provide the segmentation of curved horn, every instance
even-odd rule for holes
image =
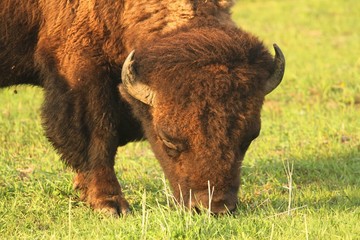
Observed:
[[[273,45],[275,52],[275,56],[274,60],[275,64],[275,69],[273,73],[267,81],[266,85],[264,90],[266,94],[270,93],[272,91],[279,85],[282,80],[284,74],[285,68],[285,58],[280,48],[275,44],[273,44]]]
[[[133,59],[135,51],[133,50],[127,57],[122,67],[121,78],[126,91],[133,97],[142,102],[148,105],[153,106],[154,101],[155,97],[155,92],[151,90],[149,86],[136,80],[136,74],[133,67],[134,60]]]

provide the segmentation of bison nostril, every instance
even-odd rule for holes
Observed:
[[[214,216],[215,216],[232,215],[235,213],[236,209],[236,207],[230,209],[225,206],[221,208],[211,209],[211,215]],[[191,210],[192,211],[197,214],[206,213],[210,210],[209,209],[202,206],[193,206]]]
[[[200,214],[201,212],[200,208],[198,207],[193,207],[193,209],[192,209],[196,214]]]
[[[236,209],[236,203],[234,204],[226,204],[222,201],[220,202],[212,202],[211,205],[210,209],[211,215],[216,216],[226,215],[229,214],[231,215],[235,213]],[[191,208],[193,208],[190,210],[198,214],[203,213],[209,212],[209,210],[208,206],[204,206],[203,204],[199,203],[195,204],[192,204]]]
[[[236,203],[232,208],[227,208],[227,212],[226,213],[233,215],[235,213],[236,209],[236,205],[237,207]]]
[[[220,215],[233,214],[236,210],[238,200],[236,192],[232,192],[224,194],[220,194],[216,195],[215,193],[209,200],[208,192],[204,191],[194,193],[194,197],[191,199],[196,199],[190,203],[190,205],[193,211],[198,213],[200,212],[204,213],[207,212],[207,213],[211,212],[211,214],[216,216]]]
[[[218,216],[219,215],[225,215],[230,214],[230,215],[234,214],[234,213],[236,210],[236,204],[235,204],[230,207],[229,207],[225,205],[222,205],[224,206],[216,209],[214,209],[213,213]]]

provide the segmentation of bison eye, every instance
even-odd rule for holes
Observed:
[[[173,158],[175,158],[179,156],[185,149],[185,145],[182,141],[171,138],[166,134],[162,131],[158,131],[158,136],[161,141],[162,141],[164,149],[169,156]]]
[[[178,146],[175,144],[166,139],[162,139],[160,136],[160,140],[162,141],[165,152],[167,153],[169,157],[174,158],[178,157],[179,156],[181,152],[179,146]]]
[[[170,149],[177,150],[178,150],[178,147],[173,143],[165,139],[161,139],[165,146]]]
[[[181,152],[178,147],[174,144],[166,140],[162,140],[162,141],[164,145],[164,149],[166,153],[167,153],[169,157],[173,158],[177,158],[181,153]]]

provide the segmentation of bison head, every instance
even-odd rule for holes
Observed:
[[[146,136],[168,179],[177,200],[189,207],[206,207],[216,214],[235,209],[240,182],[240,171],[242,159],[251,142],[260,134],[260,112],[265,95],[272,91],[282,80],[285,64],[284,56],[279,48],[274,44],[276,55],[274,59],[257,39],[241,31],[229,32],[218,30],[197,29],[196,31],[181,33],[159,41],[129,54],[123,66],[120,93],[132,107],[134,114],[141,122]]]

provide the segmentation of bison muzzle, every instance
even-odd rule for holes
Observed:
[[[276,44],[274,59],[259,39],[235,26],[230,17],[231,0],[196,1],[188,0],[166,1],[120,1],[98,0],[86,1],[72,0],[0,1],[0,87],[22,84],[36,85],[44,88],[45,98],[42,108],[42,118],[46,135],[63,159],[76,173],[73,186],[81,192],[81,198],[94,209],[107,211],[115,215],[127,212],[130,207],[124,197],[114,171],[114,163],[117,147],[132,141],[147,139],[162,167],[178,202],[188,207],[207,208],[216,214],[234,210],[237,204],[242,160],[252,140],[259,135],[261,109],[265,96],[277,87],[284,75],[285,61],[280,49]]]

